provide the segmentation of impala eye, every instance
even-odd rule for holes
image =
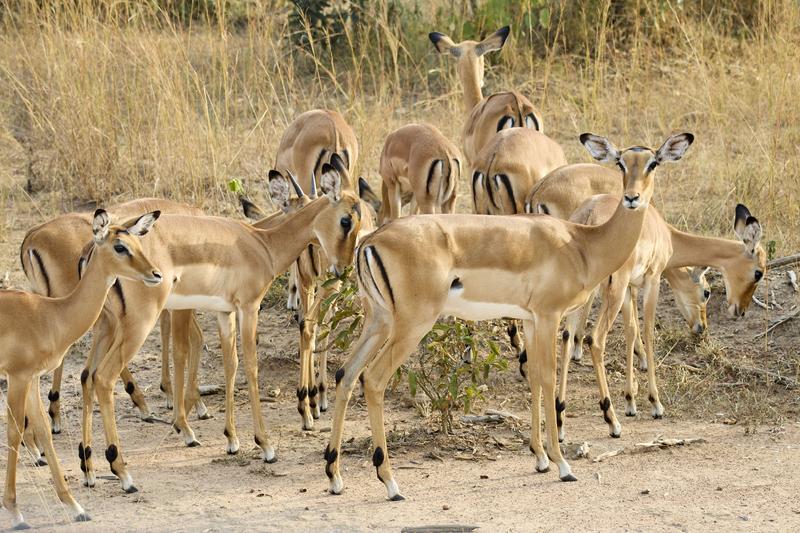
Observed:
[[[346,216],[341,218],[340,223],[341,227],[347,232],[351,229],[352,225],[352,220],[350,216]]]
[[[756,270],[754,274],[755,281],[758,282],[762,279],[763,275],[763,271],[759,270]]]
[[[120,244],[115,244],[114,247],[114,251],[119,254],[121,255],[125,255],[130,254],[128,250],[124,245]]]
[[[706,289],[705,289],[703,294],[706,301],[707,300],[709,299],[711,294],[710,290]]]

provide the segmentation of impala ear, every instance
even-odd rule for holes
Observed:
[[[279,172],[272,169],[269,173],[269,183],[268,188],[271,200],[282,210],[285,211],[289,208],[290,190],[289,181]]]
[[[600,162],[614,162],[618,161],[620,157],[620,153],[616,147],[607,138],[590,133],[584,133],[580,135],[580,141],[593,157]]]
[[[243,210],[244,215],[248,218],[255,221],[263,219],[266,215],[262,209],[258,206],[245,197],[243,195],[240,199],[241,206]]]
[[[94,241],[99,244],[104,241],[108,234],[110,223],[110,218],[107,212],[102,209],[97,209],[94,215],[92,226]]]
[[[443,54],[448,53],[457,58],[462,54],[462,49],[454,43],[450,37],[440,32],[431,32],[428,36],[431,41],[438,52]]]
[[[743,241],[746,250],[751,256],[762,239],[763,233],[762,228],[758,220],[752,216],[746,206],[739,204],[736,207],[734,223],[734,230],[738,237]]]
[[[360,199],[371,205],[376,212],[379,212],[381,207],[382,202],[375,193],[368,183],[363,177],[359,177],[358,182],[358,191]]]
[[[658,150],[656,156],[656,160],[660,163],[680,160],[694,141],[694,135],[690,133],[681,133],[669,137]]]
[[[488,52],[500,50],[506,41],[510,32],[510,26],[506,26],[498,30],[478,44],[475,49],[476,55],[480,56]]]
[[[160,216],[161,212],[159,211],[155,211],[142,215],[126,228],[129,234],[139,237],[146,235]]]
[[[320,184],[322,192],[332,200],[338,202],[341,198],[341,177],[338,171],[334,167],[327,163],[322,165],[322,173],[320,179]]]

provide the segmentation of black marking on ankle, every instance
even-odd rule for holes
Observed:
[[[308,395],[308,391],[307,387],[303,386],[303,387],[297,389],[297,390],[296,394],[299,402],[303,402],[306,398]]]
[[[527,356],[527,352],[524,348],[523,350],[519,355],[519,368],[520,374],[524,377],[526,377],[526,374],[524,368],[523,370],[523,365],[527,362],[528,358]]]
[[[51,404],[48,409],[48,415],[49,415],[51,419],[55,419],[56,414],[55,410]]]
[[[630,393],[626,393],[625,396],[626,401],[630,402],[631,400],[632,402],[632,397]]]
[[[25,416],[24,419],[24,429],[27,430],[29,424],[29,420],[27,416]]]
[[[586,344],[591,347],[593,344],[593,337],[590,335],[586,335],[584,339],[585,344]]]
[[[638,348],[636,347],[634,347],[634,353],[637,357],[641,357],[641,354]]]
[[[85,385],[88,378],[88,377],[89,372],[88,369],[84,369],[81,374],[80,379],[81,383],[84,385]]]
[[[318,388],[316,384],[313,386],[312,386],[308,393],[310,399],[312,399],[316,397],[318,393]]]
[[[324,454],[324,459],[326,460],[326,464],[325,471],[326,475],[329,479],[333,479],[333,474],[331,470],[331,465],[337,460],[338,456],[338,449],[330,449],[330,445],[327,445]]]
[[[164,393],[166,392],[165,388],[163,384],[159,384],[161,385],[159,387],[161,392]]]
[[[230,434],[227,428],[228,427],[224,428],[223,435],[227,438],[231,437],[230,436]]]
[[[305,415],[305,411],[303,407],[299,405],[298,404],[297,410],[300,415],[304,417]]]
[[[612,420],[608,414],[608,410],[612,407],[611,406],[610,398],[606,397],[601,401],[599,402],[603,415],[604,419],[606,423],[611,424]]]
[[[565,410],[566,406],[565,401],[560,401],[558,397],[556,397],[555,402],[555,406],[557,417],[557,426],[560,428],[563,424],[563,416],[562,414]]]
[[[459,290],[463,289],[463,284],[460,280],[460,278],[456,277],[452,282],[450,288],[450,290]]]
[[[363,371],[359,376],[359,381],[362,387],[364,386],[364,376]]]
[[[320,394],[324,393],[326,390],[326,386],[324,382],[319,384],[318,389]]]
[[[651,395],[650,394],[648,398],[651,403],[656,403],[656,402],[655,398]]]
[[[48,400],[51,402],[55,402],[59,400],[60,396],[60,395],[59,391],[55,390],[56,391],[52,390],[48,393]]]
[[[563,342],[567,342],[569,340],[570,334],[568,330],[566,328],[562,333],[562,340]]]
[[[382,477],[381,479],[379,468],[383,463],[385,459],[384,453],[381,447],[377,447],[374,452],[372,460],[373,464],[376,468],[376,473],[379,481],[383,482]]]
[[[580,343],[580,341],[577,335],[577,333],[573,338],[573,342],[577,345],[581,344]]]
[[[132,396],[135,390],[135,387],[133,382],[132,381],[128,381],[125,386],[125,390],[128,394]],[[135,401],[134,399],[134,403],[136,403]]]
[[[338,387],[339,384],[345,375],[345,371],[343,367],[337,370],[335,374],[335,382]]]
[[[112,444],[106,449],[105,454],[106,458],[109,463],[112,464],[112,472],[116,473],[113,469],[113,463],[118,457],[118,450],[116,445]]]
[[[260,436],[256,435],[254,436],[254,440],[257,446],[262,447],[263,447],[264,443],[263,442],[259,437]]]
[[[179,428],[177,424],[173,423],[172,426],[174,430],[175,430],[177,434],[179,434],[181,433],[181,429]]]
[[[86,462],[90,457],[91,459],[92,450],[90,446],[84,447],[83,443],[79,443],[78,451],[78,455],[80,460],[80,468],[82,472],[87,473],[88,469]]]
[[[518,331],[516,325],[517,324],[512,324],[507,328],[507,332],[510,339],[512,343],[514,342]]]
[[[300,319],[298,322],[300,332],[302,333],[304,329],[305,324],[305,320],[304,319]]]

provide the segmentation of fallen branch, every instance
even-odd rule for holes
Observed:
[[[485,411],[487,415],[495,415],[499,416],[503,418],[510,418],[518,421],[521,419],[512,413],[503,411],[501,411],[492,409],[488,409]]]
[[[798,308],[788,314],[773,321],[768,328],[764,331],[754,336],[754,339],[758,339],[765,336],[779,326],[800,315],[800,308]]]
[[[768,262],[768,269],[777,268],[785,266],[796,263],[800,263],[800,254],[793,254],[785,257],[772,260]]]
[[[632,453],[636,453],[658,449],[664,449],[675,446],[684,446],[696,443],[706,443],[705,439],[701,438],[692,438],[674,439],[676,438],[665,439],[661,436],[659,436],[651,442],[636,443],[631,451]]]
[[[221,386],[217,384],[213,384],[209,385],[200,385],[199,388],[200,395],[203,396],[215,394],[219,393],[221,390]]]
[[[769,308],[765,303],[761,301],[754,295],[752,297],[753,304],[754,303],[758,306],[766,310],[769,310]]]
[[[504,421],[506,419],[512,419],[520,422],[520,418],[513,414],[508,412],[493,410],[486,410],[486,415],[465,415],[461,416],[461,421],[468,424],[485,423],[495,423]]]
[[[625,449],[618,449],[611,451],[602,453],[591,460],[593,463],[597,463],[609,458],[625,453]]]

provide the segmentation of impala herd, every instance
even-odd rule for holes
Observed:
[[[277,460],[260,408],[256,330],[260,304],[275,278],[290,270],[287,307],[294,311],[300,330],[300,373],[296,404],[305,430],[328,408],[327,354],[314,346],[321,302],[340,286],[322,282],[329,271],[340,277],[352,263],[365,316],[362,333],[346,362],[335,373],[336,392],[332,432],[324,454],[330,493],[341,494],[340,449],[348,401],[358,379],[362,382],[372,432],[373,462],[391,500],[404,499],[391,470],[384,426],[384,395],[388,382],[439,318],[450,316],[472,321],[504,318],[523,322],[507,328],[533,395],[530,446],[540,473],[553,461],[563,482],[576,480],[562,454],[568,361],[581,358],[584,341],[589,346],[600,392],[599,405],[612,437],[620,437],[621,427],[611,402],[603,358],[608,331],[621,310],[624,322],[627,368],[625,415],[637,415],[634,355],[647,374],[648,396],[655,419],[665,415],[656,383],[654,356],[655,315],[662,273],[673,289],[679,310],[696,334],[706,330],[707,267],[722,271],[730,314],[743,316],[766,266],[761,226],[743,205],[736,206],[733,224],[738,241],[694,235],[672,227],[652,204],[658,167],[681,159],[695,140],[690,132],[669,136],[660,147],[618,148],[604,137],[584,132],[579,139],[596,161],[613,165],[568,164],[561,146],[543,133],[542,117],[525,96],[515,90],[482,96],[484,54],[502,48],[510,32],[507,26],[480,42],[457,43],[439,32],[429,36],[437,51],[455,58],[464,98],[463,152],[431,124],[407,124],[388,135],[380,158],[381,192],[377,195],[363,178],[352,178],[359,152],[356,135],[340,113],[314,109],[298,116],[284,133],[267,187],[278,212],[268,215],[244,198],[241,204],[251,223],[206,215],[196,207],[161,199],[139,199],[88,215],[70,213],[28,230],[19,256],[33,292],[0,292],[0,371],[8,379],[8,464],[3,502],[17,528],[27,527],[16,503],[16,472],[20,442],[50,468],[58,496],[81,522],[90,519],[69,491],[53,447],[52,434],[61,433],[60,402],[61,366],[68,347],[91,329],[92,348],[81,376],[83,399],[82,435],[78,453],[86,487],[95,485],[91,422],[96,397],[105,433],[105,457],[126,492],[138,491],[123,456],[115,418],[114,387],[119,377],[145,420],[152,419],[143,394],[127,367],[159,320],[162,338],[162,389],[174,413],[173,426],[189,447],[199,444],[186,416],[194,408],[200,420],[210,415],[200,398],[197,376],[202,339],[195,310],[215,312],[221,341],[225,382],[225,452],[235,455],[240,447],[234,416],[234,383],[238,362],[236,339],[238,323],[256,440],[264,462]],[[474,214],[454,214],[459,182],[470,182]],[[39,377],[54,370],[47,421],[39,390]],[[595,295],[603,299],[593,332],[584,338],[585,324]],[[643,344],[639,337],[637,291],[643,291]],[[540,426],[542,396],[544,401],[546,439],[543,445]],[[557,343],[561,343],[561,372],[557,383]],[[404,204],[415,215],[401,218]],[[175,369],[171,380],[168,373],[170,356]]]

